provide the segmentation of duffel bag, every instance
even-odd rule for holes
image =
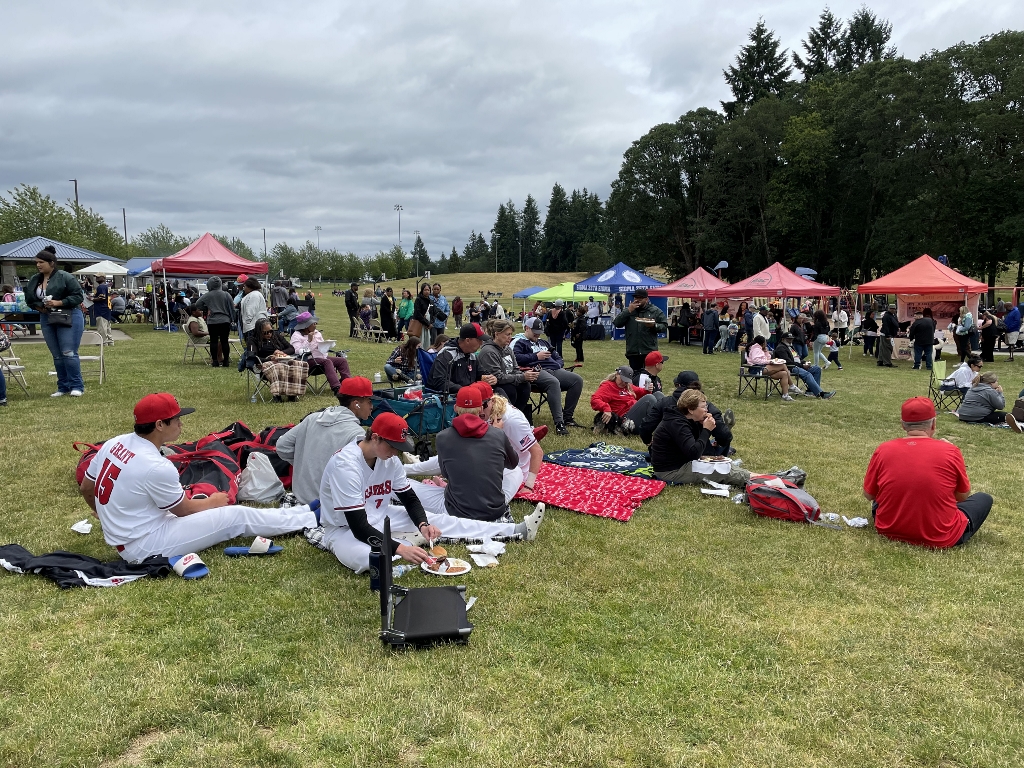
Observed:
[[[275,447],[254,441],[243,443],[239,443],[231,446],[240,468],[244,470],[248,463],[249,456],[253,453],[262,453],[268,457],[271,465],[287,491],[291,490],[293,466],[278,455]]]
[[[84,480],[86,472],[92,460],[102,447],[104,443],[95,444],[91,444],[84,442],[75,442],[72,447],[81,454],[76,470],[76,483],[79,487]]]
[[[214,441],[199,450],[194,444],[166,445],[163,448],[164,455],[177,467],[181,483],[189,497],[193,495],[209,495],[214,492],[226,492],[230,504],[236,503],[240,476],[240,467],[231,449],[218,441]]]

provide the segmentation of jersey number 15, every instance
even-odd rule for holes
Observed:
[[[121,467],[111,462],[109,458],[105,460],[95,485],[94,496],[100,503],[104,505],[108,503],[113,490],[114,482],[120,473]]]

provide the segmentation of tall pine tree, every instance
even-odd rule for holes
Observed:
[[[528,195],[524,203],[521,216],[521,225],[523,269],[529,271],[541,271],[541,254],[542,236],[540,216],[536,201],[532,195]]]
[[[846,39],[842,22],[834,16],[827,7],[820,15],[817,27],[811,29],[806,40],[801,42],[806,55],[805,59],[795,52],[792,56],[794,65],[803,75],[805,82],[815,77],[842,69],[845,61]]]
[[[749,44],[742,47],[734,65],[730,65],[723,73],[734,97],[733,102],[721,102],[728,117],[735,117],[756,101],[767,96],[780,94],[793,69],[787,64],[788,52],[780,49],[780,42],[773,32],[767,28],[763,19],[759,19],[755,27],[749,34]]]
[[[567,271],[575,268],[572,255],[572,241],[571,224],[569,218],[569,202],[564,188],[556,182],[552,190],[544,225],[544,236],[541,251],[541,270],[551,272]]]

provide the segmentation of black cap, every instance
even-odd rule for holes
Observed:
[[[648,293],[647,289],[643,288],[638,288],[633,294],[634,298],[648,298]]]
[[[685,386],[693,382],[699,381],[699,375],[693,371],[682,371],[674,378],[674,384],[677,386]]]
[[[792,333],[786,332],[782,334],[781,338],[784,339],[793,339],[794,337]]]

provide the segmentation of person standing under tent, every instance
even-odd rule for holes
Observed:
[[[599,323],[601,311],[602,302],[596,301],[593,296],[589,296],[587,304],[587,317],[589,325],[595,325]]]
[[[892,362],[892,356],[894,345],[894,340],[899,331],[899,324],[896,315],[896,304],[890,304],[882,319],[879,339],[878,337],[879,351],[877,367],[896,367]]]
[[[233,303],[231,298],[222,288],[221,278],[214,276],[207,281],[208,291],[198,299],[194,306],[209,313],[207,319],[212,367],[228,367],[230,354],[229,336],[233,313]]]

